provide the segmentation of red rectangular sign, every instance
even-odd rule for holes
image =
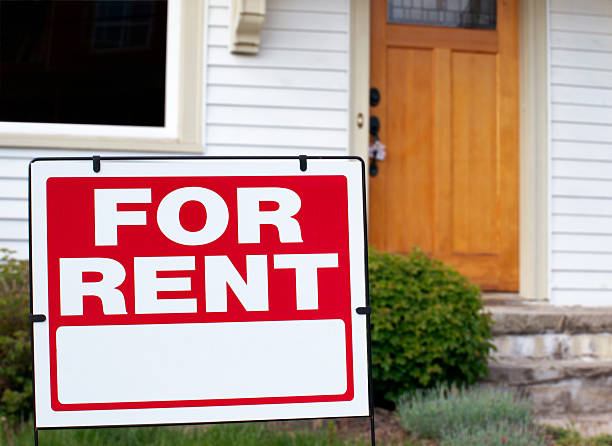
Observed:
[[[49,309],[52,397],[52,406],[55,410],[121,408],[178,407],[194,405],[261,404],[265,403],[350,400],[352,396],[351,332],[349,274],[347,198],[346,177],[334,176],[272,178],[268,177],[112,178],[52,178],[47,182],[48,234]],[[347,391],[338,395],[300,395],[246,399],[242,398],[217,400],[122,402],[79,404],[61,404],[57,398],[57,365],[55,332],[62,326],[228,322],[308,320],[313,319],[342,319],[345,324],[346,335]],[[205,245],[189,246],[175,242],[162,233],[156,221],[156,213],[161,201],[170,193],[183,188],[205,188],[218,194],[227,205],[229,216],[227,228],[219,238]],[[126,271],[125,280],[118,287],[125,299],[126,314],[105,314],[99,296],[84,296],[82,315],[62,315],[60,311],[60,262],[61,258],[107,258],[119,262]],[[261,226],[260,243],[238,243],[237,189],[242,188],[268,188],[272,186],[296,192],[301,202],[300,210],[293,217],[299,224],[303,241],[299,243],[281,243],[277,226],[266,224]],[[261,255],[266,257],[268,277],[268,311],[247,311],[229,287],[226,312],[207,312],[205,286],[205,257],[226,255],[241,276],[248,282],[246,256]],[[158,271],[159,277],[189,277],[191,284],[190,291],[159,291],[157,299],[195,298],[198,311],[187,313],[139,314],[135,307],[134,258],[160,257],[165,256],[195,256],[195,269],[190,271]],[[96,246],[94,234],[94,193],[95,189],[151,189],[151,204],[119,203],[116,209],[119,215],[124,211],[139,211],[146,213],[146,225],[117,226],[117,246]],[[338,254],[338,268],[321,268],[318,272],[318,309],[298,310],[296,303],[296,270],[274,268],[274,256],[285,254],[316,254],[333,253]],[[206,223],[206,207],[200,202],[191,199],[181,206],[178,217],[185,230],[193,232],[202,229]],[[279,204],[271,201],[260,201],[260,211],[273,211]],[[100,281],[99,272],[84,272],[84,281]]]

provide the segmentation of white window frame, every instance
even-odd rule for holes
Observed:
[[[21,147],[145,151],[182,152],[195,153],[202,152],[202,92],[204,36],[204,1],[182,0],[168,0],[168,16],[166,58],[165,103],[165,123],[163,127],[111,125],[69,124],[14,122],[0,121],[0,147]]]

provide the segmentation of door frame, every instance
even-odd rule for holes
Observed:
[[[520,149],[519,180],[520,193],[519,198],[519,290],[522,297],[535,300],[548,300],[550,295],[549,251],[551,234],[549,229],[550,213],[549,193],[551,179],[549,173],[550,158],[549,85],[549,2],[538,0],[519,0],[519,145]]]
[[[369,145],[369,99],[370,77],[370,0],[349,0],[349,43],[350,47],[349,56],[350,60],[349,65],[350,74],[349,103],[349,154],[361,157],[365,161],[366,169],[366,176],[369,169],[368,149]],[[369,181],[366,181],[366,208],[369,221]]]
[[[519,0],[519,20],[518,41],[519,47],[519,242],[519,293],[521,298],[533,300],[547,300],[549,295],[549,221],[550,209],[548,195],[550,188],[550,179],[548,173],[550,160],[549,145],[548,40],[549,27],[548,22],[548,1],[534,0]],[[369,134],[368,130],[369,114],[370,32],[370,0],[348,0],[350,19],[350,68],[349,153],[363,158],[368,165]]]

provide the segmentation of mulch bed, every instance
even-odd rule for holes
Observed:
[[[408,440],[409,436],[404,431],[401,427],[397,416],[394,412],[381,408],[375,408],[375,433],[377,443],[386,444],[395,444]],[[370,419],[338,419],[336,423],[338,435],[344,438],[364,438],[369,440],[370,436]]]
[[[411,438],[401,427],[396,414],[392,411],[381,408],[375,408],[375,427],[376,443],[384,445],[401,444]],[[340,419],[333,419],[335,426],[335,433],[340,437],[346,439],[364,439],[369,442],[370,436],[370,422],[369,418],[342,418]],[[327,430],[330,420],[322,419],[317,420],[283,421],[276,421],[271,423],[273,428],[281,430],[294,431],[307,429],[312,430],[323,431]],[[423,443],[424,446],[429,443]]]

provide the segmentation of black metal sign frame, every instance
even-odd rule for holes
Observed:
[[[355,156],[309,156],[305,155],[293,156],[237,156],[233,157],[188,155],[182,156],[103,156],[95,155],[91,157],[37,157],[30,162],[28,172],[29,271],[30,299],[30,330],[33,398],[33,417],[34,445],[38,446],[38,438],[39,430],[71,429],[82,428],[105,428],[128,427],[192,425],[236,423],[259,421],[283,421],[316,419],[318,418],[294,418],[263,420],[247,420],[224,422],[209,422],[150,424],[136,424],[114,425],[46,427],[37,428],[36,421],[34,345],[33,324],[46,321],[45,315],[33,314],[32,261],[32,164],[41,161],[91,161],[93,172],[100,172],[104,161],[126,161],[205,160],[295,160],[299,165],[300,172],[306,171],[308,167],[308,160],[351,160],[361,162],[363,224],[364,232],[365,296],[366,306],[357,308],[356,313],[366,315],[367,356],[368,380],[368,396],[369,416],[325,417],[320,419],[333,419],[340,418],[355,419],[370,418],[370,427],[371,445],[375,446],[375,428],[373,390],[370,315],[368,260],[367,223],[365,162],[362,158]]]

